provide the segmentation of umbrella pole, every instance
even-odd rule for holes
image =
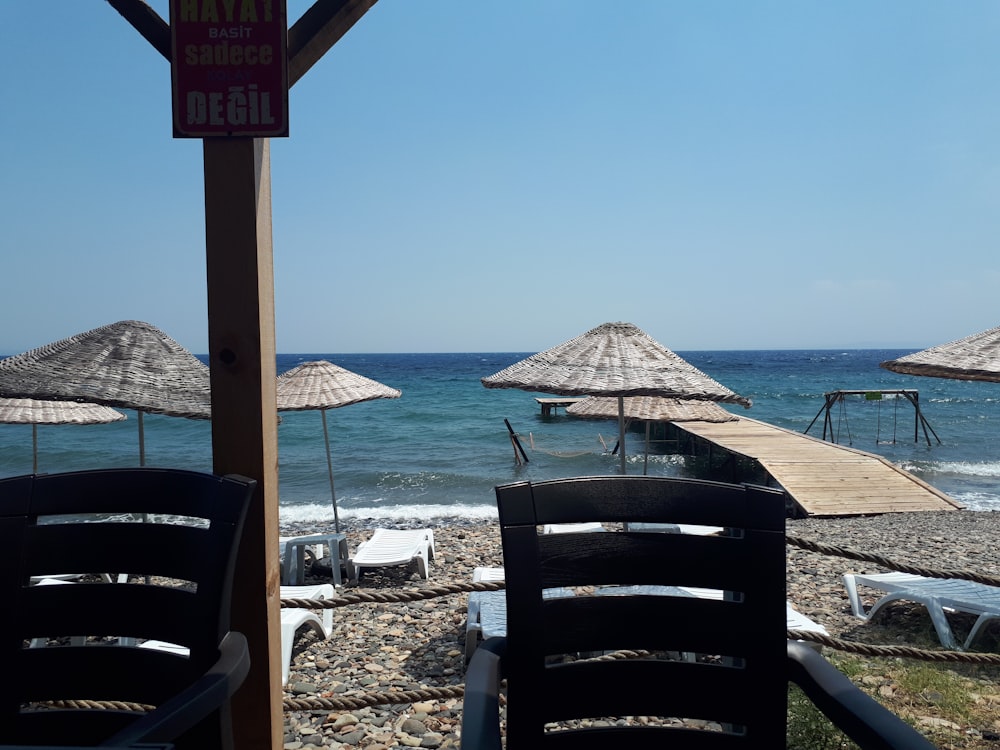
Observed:
[[[620,473],[625,476],[626,473],[625,442],[624,400],[624,396],[618,396],[619,424],[619,445],[620,467]]]
[[[646,420],[646,433],[645,456],[644,461],[643,476],[647,475],[648,469],[648,459],[650,444],[650,430],[651,422]]]
[[[143,410],[137,410],[138,431],[139,445],[139,466],[145,466],[144,434]]]
[[[331,491],[331,498],[335,522],[335,532],[340,533],[339,515],[335,495],[333,471],[332,470],[332,460],[326,420],[326,409],[320,409],[321,413],[324,435],[327,457],[329,482]]]
[[[32,430],[33,458],[33,466],[32,473],[37,474],[37,425],[33,423],[32,426]]]
[[[144,414],[142,410],[137,410],[138,433],[139,445],[139,463],[140,467],[145,467],[144,433],[144,425],[143,416]],[[151,576],[147,574],[144,578],[145,584],[148,585],[151,583]],[[144,512],[142,515],[142,523],[148,522],[148,513]]]

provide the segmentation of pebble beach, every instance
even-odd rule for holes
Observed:
[[[325,641],[304,632],[296,639],[290,678],[285,688],[286,705],[302,705],[306,708],[284,712],[284,747],[288,750],[359,747],[377,750],[405,747],[449,748],[459,746],[462,700],[457,690],[464,682],[464,648],[467,593],[449,593],[418,601],[362,602],[334,609],[334,633]],[[788,519],[787,536],[881,556],[898,563],[947,571],[968,570],[1000,578],[1000,511],[900,512],[869,517]],[[788,598],[798,610],[826,628],[832,636],[859,643],[938,648],[927,612],[917,605],[895,605],[870,623],[853,617],[841,578],[844,572],[881,573],[885,567],[832,554],[823,554],[788,544],[786,569]],[[366,570],[358,586],[342,586],[338,594],[376,592],[405,594],[414,590],[470,583],[474,567],[502,566],[501,546],[497,524],[458,519],[440,519],[419,525],[433,527],[437,555],[426,581],[418,577],[415,565]],[[423,691],[433,696],[410,703],[341,708],[337,702],[400,691]],[[354,518],[344,527],[352,551],[371,534],[373,525]],[[975,649],[997,652],[1000,623],[995,624],[979,637]],[[307,575],[307,583],[329,583],[329,572],[320,561]],[[281,534],[286,536],[323,531],[315,526],[282,525]],[[996,725],[975,730],[1000,733],[1000,689],[983,699],[997,701]],[[972,622],[960,619],[953,624],[957,635]],[[451,687],[454,697],[437,697]]]

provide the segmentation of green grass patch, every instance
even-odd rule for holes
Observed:
[[[958,724],[970,719],[972,704],[967,682],[952,672],[933,665],[923,664],[916,664],[900,671],[896,678],[900,688],[916,702],[935,707],[941,715]]]

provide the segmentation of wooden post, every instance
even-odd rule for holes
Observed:
[[[268,636],[279,631],[280,577],[278,558],[278,516],[276,375],[269,146],[267,139],[222,138],[204,140],[204,167],[209,350],[212,393],[212,427],[213,469],[218,474],[237,473],[256,479],[259,483],[248,515],[239,552],[233,595],[233,628],[245,634],[251,647],[251,671],[233,701],[235,741],[240,750],[282,747],[281,655],[279,638]]]
[[[524,463],[529,463],[529,460],[524,450],[519,441],[515,432],[510,424],[509,420],[505,418],[504,422],[508,430],[511,441],[515,449],[515,461],[519,466],[521,462],[518,455],[518,450],[523,458]]]
[[[282,747],[282,700],[279,628],[280,578],[278,559],[278,517],[276,376],[269,145],[265,139],[204,138],[204,166],[209,349],[212,392],[213,470],[218,473],[239,473],[257,480],[259,484],[247,518],[239,553],[233,596],[233,627],[246,634],[250,647],[252,663],[250,674],[233,701],[235,741],[239,750]],[[375,4],[376,0],[317,0],[288,31],[289,86],[297,81]],[[143,0],[107,0],[167,60],[172,59],[170,26]]]

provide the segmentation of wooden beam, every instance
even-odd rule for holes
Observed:
[[[287,45],[288,51],[288,83],[290,88],[372,7],[377,0],[317,0],[314,4],[296,21],[288,31]]]
[[[142,0],[106,0],[116,10],[159,52],[169,61],[171,57],[171,36],[169,24],[160,17],[155,10]]]
[[[233,628],[246,634],[252,660],[249,676],[233,699],[235,745],[243,750],[281,748],[283,724],[279,630],[280,578],[278,555],[278,473],[275,346],[269,140],[247,138],[209,138],[203,139],[210,373],[212,390],[212,429],[213,469],[217,474],[238,473],[258,480],[258,487],[246,522],[239,553],[233,596]]]
[[[288,32],[289,86],[294,85],[378,0],[317,0],[292,26]],[[150,44],[169,61],[171,57],[171,34],[169,24],[163,19],[143,0],[107,0]]]

